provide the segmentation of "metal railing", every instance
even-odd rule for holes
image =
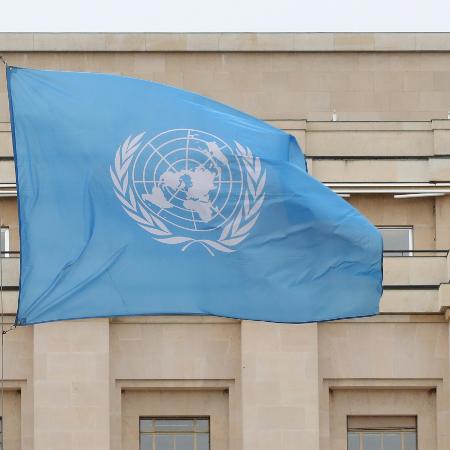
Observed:
[[[414,250],[407,249],[403,250],[383,250],[383,257],[409,257],[413,256],[418,257],[447,257],[449,253],[449,250],[443,249],[439,249],[433,250],[435,249],[423,250]]]
[[[383,250],[383,257],[404,257],[408,256],[423,257],[447,257],[450,251],[450,250],[446,249],[430,249],[414,250],[406,249],[402,250]],[[0,258],[9,258],[7,257],[20,258],[20,251],[0,251]]]
[[[20,255],[20,251],[1,251],[0,253],[0,257],[8,257],[12,256],[13,257],[19,257]]]

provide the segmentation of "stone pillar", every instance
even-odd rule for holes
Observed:
[[[450,449],[450,426],[449,428],[450,420],[450,306],[445,311],[445,317],[449,324],[448,335],[449,342],[448,349],[448,370],[447,375],[443,381],[443,387],[442,391],[438,397],[437,412],[438,450]]]
[[[319,450],[319,402],[318,369],[318,324],[293,325],[243,321],[241,337],[242,343],[242,402],[243,424],[243,449],[274,450]]]
[[[107,318],[94,320],[58,322],[34,326],[34,450],[109,450],[109,322]]]
[[[436,197],[435,204],[436,235],[436,249],[450,249],[450,225],[449,227],[450,219],[450,196],[446,195],[448,196]]]

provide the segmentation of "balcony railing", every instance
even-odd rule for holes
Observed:
[[[414,250],[406,249],[404,250],[384,250],[383,255],[385,257],[407,257],[411,256],[422,257],[447,257],[450,251],[445,249],[441,250]]]
[[[402,250],[383,250],[383,257],[390,256],[438,256],[445,257],[449,254],[450,250],[446,249],[442,249],[434,250],[436,249],[415,250],[406,249]],[[20,257],[20,252],[18,251],[0,251],[0,257]]]

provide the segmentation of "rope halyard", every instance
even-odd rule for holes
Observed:
[[[0,292],[1,314],[1,410],[2,430],[4,423],[4,367],[4,333],[5,335],[4,326],[4,315],[3,292],[3,255],[0,254]]]

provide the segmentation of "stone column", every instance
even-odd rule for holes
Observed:
[[[436,249],[446,249],[450,248],[450,230],[449,226],[450,216],[450,196],[445,196],[441,197],[436,197],[435,202],[435,208],[436,232]]]
[[[241,338],[242,342],[242,401],[243,423],[243,449],[274,450],[319,450],[319,400],[318,377],[318,333],[317,324],[293,325],[243,321]]]
[[[438,450],[450,449],[450,426],[449,428],[450,420],[450,301],[448,301],[449,306],[445,310],[445,317],[447,320],[449,325],[448,336],[449,341],[448,350],[448,367],[449,369],[446,376],[443,381],[443,388],[440,394],[437,407],[438,409],[437,414],[438,446]]]
[[[94,320],[58,322],[34,326],[34,450],[109,450],[109,322],[107,318]]]

